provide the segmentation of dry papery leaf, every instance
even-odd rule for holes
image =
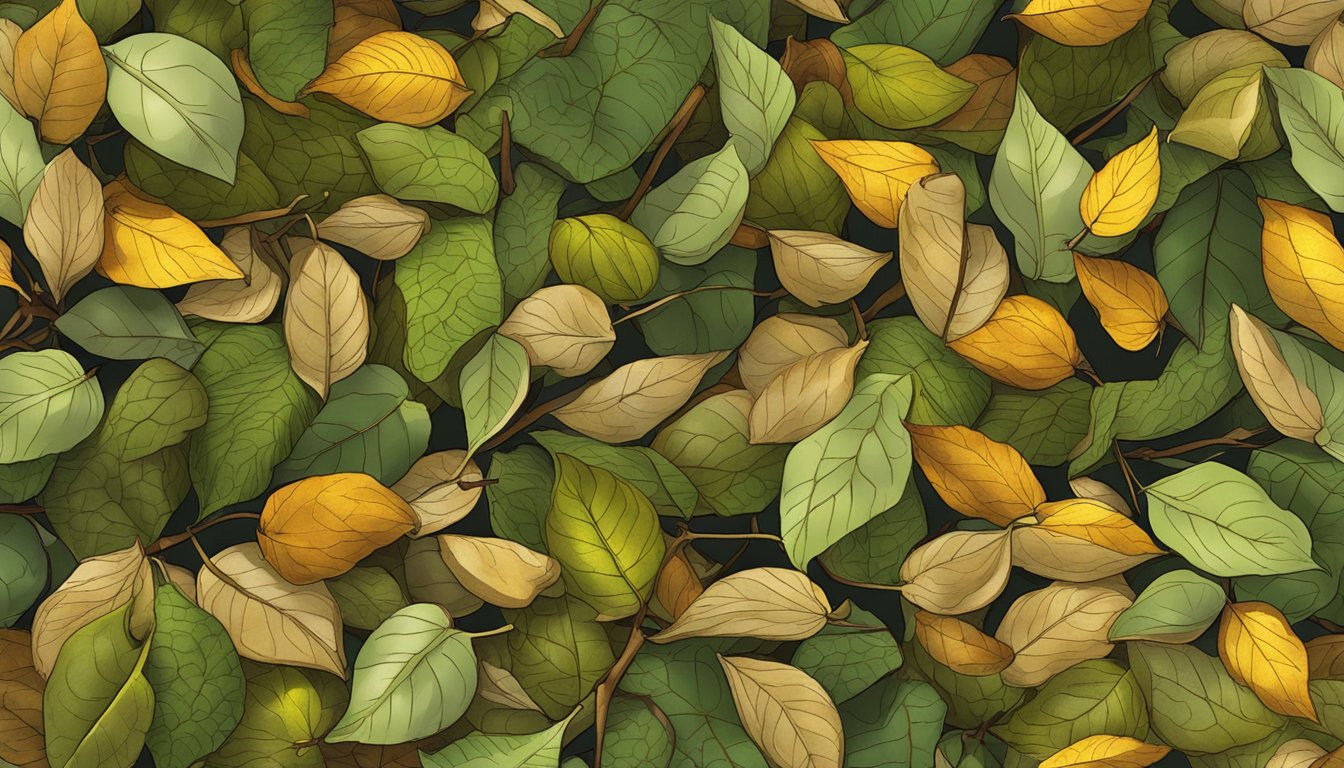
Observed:
[[[1240,307],[1234,304],[1231,309],[1231,343],[1242,381],[1260,411],[1275,428],[1286,436],[1310,442],[1325,424],[1321,404],[1314,392],[1295,376],[1283,357],[1280,346],[1264,323],[1249,315]]]
[[[662,643],[693,637],[752,637],[779,641],[799,640],[812,636],[825,627],[831,608],[824,592],[803,573],[789,569],[771,568],[754,568],[728,575],[707,587],[670,626],[650,638],[653,642]]]
[[[847,346],[849,338],[838,321],[830,317],[791,313],[783,313],[766,319],[756,326],[738,351],[737,371],[744,387],[755,397],[759,397],[766,387],[778,374],[791,365],[814,354]]]
[[[519,342],[524,348],[532,365],[549,367],[562,376],[577,376],[589,372],[605,357],[615,343],[616,334],[605,304],[595,293],[579,285],[563,284],[542,288],[522,299],[498,329],[499,334]]]
[[[1281,744],[1267,763],[1265,768],[1310,768],[1318,760],[1326,755],[1326,750],[1314,742],[1307,739],[1292,739]]]
[[[42,709],[44,680],[34,667],[30,633],[20,630],[0,629],[0,758],[24,768],[46,765]]]
[[[34,193],[23,228],[24,241],[41,268],[49,289],[56,300],[60,301],[79,280],[91,272],[98,261],[104,247],[104,205],[102,191],[94,174],[78,159],[73,150],[68,149],[58,155],[48,166]]]
[[[855,346],[829,349],[812,354],[787,366],[770,380],[753,403],[749,416],[750,442],[755,443],[789,443],[801,440],[826,424],[841,411],[852,393],[854,384],[854,369],[869,343],[861,339]]]
[[[998,639],[1014,649],[1014,661],[1002,672],[1005,683],[1021,687],[1035,687],[1078,662],[1107,656],[1114,645],[1107,640],[1107,633],[1116,616],[1132,604],[1134,595],[1121,578],[1115,578],[1086,584],[1056,583],[1018,598],[1009,608],[995,634]]]
[[[269,317],[278,303],[282,289],[282,279],[255,247],[253,230],[243,227],[235,227],[226,231],[219,247],[242,274],[240,278],[205,281],[192,284],[176,307],[182,313],[220,322],[257,323]]]
[[[773,230],[768,233],[775,271],[785,289],[809,306],[817,307],[849,301],[866,287],[873,275],[894,257],[891,252],[878,253],[825,233],[793,230]]]
[[[347,201],[318,225],[318,235],[321,239],[348,246],[372,258],[380,260],[395,260],[409,252],[429,229],[429,216],[424,210],[401,202],[387,195],[378,194],[366,196]]]
[[[463,519],[475,507],[483,492],[483,474],[474,460],[467,460],[466,451],[456,449],[433,453],[420,458],[390,489],[409,504],[417,522],[409,533],[414,538],[434,533]]]
[[[1011,568],[1011,547],[1010,531],[953,531],[942,535],[912,551],[900,568],[901,594],[916,605],[933,613],[949,615],[965,614],[985,607],[1004,591]]]
[[[553,415],[569,427],[596,439],[614,443],[641,438],[659,423],[674,413],[689,400],[706,371],[724,359],[727,353],[713,352],[696,355],[681,355],[644,359],[623,366],[608,376],[585,387],[574,400],[554,411]]]
[[[561,574],[559,563],[547,555],[530,550],[522,545],[506,539],[453,535],[440,535],[438,539],[443,559],[462,586],[486,602],[504,608],[522,608],[530,604],[535,598],[558,580]]]
[[[1141,527],[1117,511],[1101,503],[1089,500],[1075,499],[1059,502],[1047,502],[1036,508],[1037,524],[1013,527],[1013,564],[1044,577],[1058,580],[1080,582],[1095,581],[1120,574],[1164,553]]]
[[[839,713],[833,701],[820,684],[799,669],[777,662],[738,656],[720,656],[719,660],[724,670],[743,728],[773,764],[785,768],[841,768],[844,752],[844,735]]]
[[[353,374],[366,359],[370,330],[367,300],[360,286],[358,275],[335,249],[320,242],[301,241],[291,265],[291,274],[284,315],[284,330],[292,368],[299,377],[325,399],[331,385]]]

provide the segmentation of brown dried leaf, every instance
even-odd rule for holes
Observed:
[[[854,382],[854,370],[868,343],[865,339],[852,346],[825,350],[791,364],[772,379],[753,404],[749,416],[750,443],[796,443],[828,423],[842,410],[852,394]]]
[[[1089,584],[1056,583],[1018,598],[1009,608],[996,632],[996,637],[1014,649],[1015,659],[1002,673],[1005,684],[1021,687],[1037,687],[1060,672],[1082,661],[1106,656],[1114,646],[1107,639],[1108,630],[1118,614],[1130,606],[1134,596],[1122,580],[1113,579]]]
[[[44,680],[34,666],[31,648],[32,640],[29,632],[12,629],[0,629],[0,758],[23,768],[45,768],[47,764],[45,754],[44,727],[42,713]]]
[[[852,103],[852,91],[846,76],[846,65],[838,47],[828,39],[822,38],[800,41],[791,36],[786,40],[784,53],[779,62],[793,83],[797,94],[801,95],[805,84],[816,81],[826,82],[837,89],[847,104]]]
[[[576,284],[562,284],[542,288],[521,300],[498,329],[499,334],[519,342],[527,352],[530,363],[536,366],[548,366],[562,376],[577,376],[588,372],[602,360],[614,345],[616,335],[605,304],[600,297],[588,289]]]
[[[440,605],[453,617],[465,616],[481,608],[484,602],[465,589],[457,580],[443,559],[438,541],[434,538],[423,538],[407,541],[405,554],[404,569],[408,595],[413,602],[428,602]]]
[[[73,150],[67,149],[50,162],[34,193],[23,228],[24,241],[40,266],[51,294],[58,301],[62,300],[74,284],[91,272],[98,262],[104,246],[104,203],[102,189],[96,177],[76,156]]]
[[[320,242],[303,241],[311,244],[297,252],[291,265],[290,282],[284,313],[284,330],[292,368],[299,377],[325,399],[332,385],[354,373],[366,359],[370,331],[367,299],[361,287],[359,276],[336,250]]]
[[[706,588],[669,627],[649,638],[655,643],[664,643],[694,637],[752,637],[769,640],[787,641],[804,639],[815,634],[825,626],[831,607],[823,591],[804,574],[796,570],[766,567],[749,569],[728,575]]]
[[[916,605],[934,613],[950,615],[964,614],[985,607],[1001,594],[1007,583],[1011,568],[1010,531],[953,531],[938,537],[912,551],[900,568],[900,577],[904,583],[901,589],[902,595]]]
[[[840,716],[833,701],[818,682],[799,669],[778,662],[739,656],[729,657],[718,655],[726,676],[743,727],[772,765],[782,768],[841,768],[844,754],[844,736]]]
[[[398,31],[402,29],[400,15],[393,0],[333,0],[333,25],[330,33],[327,54],[327,64],[333,63],[357,44],[375,34],[388,31]]]
[[[269,317],[278,303],[282,287],[281,277],[254,248],[252,233],[248,228],[236,227],[227,231],[220,244],[221,249],[244,276],[236,279],[204,281],[191,285],[177,307],[184,314],[222,322],[243,323],[258,323]]]
[[[1344,89],[1344,23],[1337,22],[1327,26],[1312,42],[1305,59],[1305,67]]]
[[[376,194],[356,198],[346,202],[318,224],[318,235],[322,239],[348,246],[372,258],[385,261],[398,259],[410,251],[429,229],[429,216],[422,209],[403,203],[387,195]]]
[[[988,676],[1000,672],[1010,664],[1013,658],[1013,652],[1011,648],[965,621],[920,610],[915,613],[915,636],[932,658],[960,674],[972,676]]]
[[[756,326],[739,350],[737,370],[744,387],[755,397],[759,397],[769,383],[785,368],[814,354],[847,346],[848,338],[842,326],[833,318],[806,314],[782,313],[768,318]]]
[[[680,355],[641,359],[621,367],[607,377],[587,385],[573,401],[555,410],[553,415],[568,426],[590,437],[610,443],[639,439],[655,426],[674,413],[689,400],[707,371],[725,358],[728,352],[712,352],[695,355]]]

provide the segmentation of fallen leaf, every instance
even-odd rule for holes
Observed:
[[[837,0],[788,0],[791,4],[816,17],[838,23],[848,23],[849,19],[841,8]]]
[[[41,268],[49,291],[57,301],[62,300],[77,282],[92,271],[98,262],[104,248],[104,205],[103,194],[96,177],[77,157],[73,150],[66,149],[49,163],[34,193],[23,228],[24,241]]]
[[[450,114],[471,95],[453,56],[439,44],[412,33],[400,31],[387,31],[375,34],[357,43],[307,86],[302,93],[321,93],[328,94],[378,120],[423,127],[436,123]]]
[[[1312,42],[1307,52],[1304,63],[1305,68],[1318,74],[1340,87],[1344,89],[1344,23],[1335,22],[1327,25]]]
[[[1247,29],[1275,42],[1298,46],[1308,45],[1325,28],[1336,21],[1344,10],[1344,0],[1246,0],[1241,12]]]
[[[11,629],[0,629],[0,758],[23,768],[39,768],[47,765],[44,743],[43,702],[44,679],[34,667],[31,635],[26,631]]]
[[[1224,608],[1218,634],[1219,655],[1229,673],[1237,682],[1250,688],[1267,707],[1282,714],[1319,722],[1308,686],[1308,656],[1304,645],[1293,632],[1287,620],[1278,609],[1267,603],[1256,601],[1230,603]]]
[[[1306,739],[1292,739],[1281,744],[1266,764],[1264,768],[1311,768],[1318,760],[1326,755],[1326,750],[1314,742]]]
[[[472,23],[472,28],[478,32],[496,28],[506,23],[510,17],[516,14],[527,18],[543,28],[557,38],[564,38],[564,32],[553,18],[525,0],[482,0]]]
[[[1108,334],[1123,350],[1136,351],[1146,348],[1158,335],[1169,307],[1165,293],[1156,278],[1135,266],[1115,259],[1090,257],[1074,252],[1074,263],[1080,286],[1088,301],[1099,314],[1101,323]]]
[[[1312,443],[1324,424],[1322,405],[1316,394],[1294,375],[1284,358],[1279,345],[1265,325],[1234,303],[1231,308],[1231,342],[1241,379],[1256,405],[1273,427],[1288,437]]]
[[[394,260],[406,255],[429,229],[429,216],[424,210],[403,203],[388,195],[377,194],[355,198],[344,203],[333,213],[320,222],[317,235],[322,239],[348,246],[372,258],[382,261]]]
[[[541,288],[521,300],[498,329],[498,333],[519,342],[527,352],[532,365],[549,367],[562,376],[578,376],[592,370],[607,354],[615,343],[616,335],[605,304],[596,294],[580,285],[562,284]]]
[[[950,506],[963,514],[988,520],[996,525],[1004,526],[1030,513],[1047,499],[1045,493],[1025,459],[1010,445],[992,440],[981,433],[963,426],[935,426],[907,424],[913,442],[914,456],[936,491]]]
[[[359,276],[336,250],[320,242],[300,241],[310,243],[305,247],[300,245],[290,266],[291,272],[284,313],[284,330],[292,370],[325,400],[333,384],[353,374],[366,359],[370,330],[367,300],[360,284]]]
[[[393,0],[333,0],[333,24],[330,32],[327,50],[327,64],[333,63],[360,42],[375,34],[392,31],[399,31],[402,27],[399,13]]]
[[[824,592],[803,573],[792,569],[762,567],[736,572],[710,584],[669,627],[649,638],[656,643],[666,643],[689,638],[720,637],[751,637],[767,640],[790,641],[811,637],[824,627],[832,610]]]
[[[1307,654],[1310,679],[1344,679],[1344,635],[1324,635],[1308,641],[1305,645]]]
[[[14,258],[12,248],[5,242],[0,239],[0,286],[12,289],[25,299],[32,300],[29,295],[15,280],[13,276],[13,262]]]
[[[436,532],[465,518],[476,505],[484,489],[479,483],[484,477],[475,460],[469,460],[464,450],[453,449],[429,454],[417,460],[402,478],[390,489],[408,503],[417,521],[408,535],[419,537]],[[460,483],[476,483],[474,487],[462,488]]]
[[[263,321],[269,317],[278,303],[282,288],[282,279],[265,258],[260,255],[254,246],[252,231],[244,227],[235,227],[226,231],[219,247],[243,276],[239,278],[203,281],[191,284],[177,308],[184,314],[222,322],[239,323],[255,323]]]
[[[540,707],[523,688],[514,675],[507,670],[496,666],[482,659],[479,663],[478,688],[477,694],[480,698],[495,704],[516,710],[542,712]]]
[[[38,120],[41,139],[52,144],[69,144],[85,132],[103,104],[107,90],[107,69],[95,34],[82,17],[75,0],[62,0],[59,4],[20,36],[14,46],[14,87],[20,107],[25,114]]]
[[[148,288],[166,288],[208,280],[241,278],[244,273],[195,224],[167,206],[137,197],[123,181],[115,180],[104,188],[105,223],[103,249],[97,266],[99,271],[114,282]]]
[[[282,114],[306,118],[310,117],[310,111],[308,107],[296,101],[286,101],[271,94],[260,82],[247,57],[246,51],[242,49],[233,49],[230,56],[230,62],[233,73],[248,92],[259,99],[272,109]]]
[[[948,344],[955,351],[986,374],[1004,383],[1026,389],[1038,390],[1048,388],[1071,376],[1082,359],[1073,330],[1062,315],[1050,305],[1036,298],[1024,295],[1015,295],[1003,299],[987,322],[977,330]]]
[[[704,588],[683,550],[671,557],[661,571],[655,583],[654,595],[664,614],[674,621],[682,616],[689,605],[703,593]]]
[[[1133,511],[1120,493],[1110,486],[1092,477],[1084,476],[1070,478],[1069,483],[1071,489],[1078,497],[1090,499],[1100,502],[1127,517],[1134,517]]]
[[[1107,639],[1110,626],[1118,615],[1133,603],[1133,595],[1121,579],[1084,584],[1056,583],[1018,598],[1009,608],[994,636],[1014,649],[1014,661],[1002,672],[1004,683],[1020,687],[1037,687],[1059,672],[1085,660],[1107,656],[1114,645]]]
[[[864,215],[880,227],[893,228],[898,227],[898,213],[911,184],[940,170],[936,160],[925,150],[911,143],[894,141],[832,140],[810,142],[815,151],[838,175],[854,203]]]
[[[23,27],[8,18],[0,19],[0,96],[18,111],[22,110],[15,88],[15,47],[18,40],[24,31]]]
[[[797,94],[801,95],[806,84],[817,81],[828,83],[837,89],[847,104],[852,103],[852,92],[846,78],[846,66],[839,47],[828,39],[823,38],[800,41],[791,36],[785,42],[785,50],[780,59],[780,65],[793,83]]]
[[[1103,735],[1092,735],[1075,742],[1055,753],[1040,764],[1041,768],[1145,768],[1159,761],[1171,751],[1170,747],[1149,744],[1131,737]]]
[[[1099,46],[1110,42],[1136,27],[1147,13],[1152,0],[1031,0],[1020,13],[1009,14],[1005,17],[1017,20],[1032,30],[1066,46]]]
[[[818,682],[799,669],[778,662],[738,656],[732,657],[717,655],[726,676],[743,727],[773,765],[783,768],[841,768],[844,754],[844,736],[839,713],[830,697]]]
[[[463,587],[486,602],[504,608],[516,609],[525,607],[560,578],[560,564],[551,557],[531,550],[518,543],[506,539],[453,535],[440,535],[438,539],[443,559]]]
[[[1108,160],[1101,170],[1094,173],[1084,190],[1080,203],[1080,213],[1085,224],[1091,233],[1100,237],[1118,237],[1131,233],[1144,221],[1156,201],[1160,187],[1160,168],[1157,127],[1153,126],[1144,139],[1118,152]]]
[[[1013,563],[1035,574],[1052,579],[1077,582],[1094,581],[1122,573],[1163,553],[1146,532],[1127,517],[1105,505],[1091,500],[1073,499],[1060,502],[1047,502],[1036,508],[1037,524],[1014,527],[1013,533]]]
[[[864,248],[827,233],[796,230],[770,230],[768,234],[775,271],[784,289],[808,305],[815,307],[846,302],[862,291],[875,273],[893,258],[892,251],[881,253]]]
[[[1329,217],[1311,209],[1279,201],[1261,198],[1257,201],[1264,218],[1262,241],[1264,280],[1276,305],[1293,319],[1319,334],[1335,347],[1344,349],[1344,249],[1336,237]]]
[[[750,443],[795,443],[816,431],[835,417],[849,400],[854,387],[854,370],[868,343],[865,339],[852,346],[826,350],[809,356],[788,366],[768,383],[753,404],[748,418]]]
[[[901,592],[904,597],[919,607],[937,614],[956,615],[978,610],[988,605],[1004,591],[1011,568],[1010,531],[951,531],[913,550],[900,567]]]
[[[738,350],[737,370],[744,387],[755,397],[759,397],[769,383],[786,368],[814,354],[848,346],[848,336],[835,318],[808,314],[782,313],[768,318],[758,324]]]
[[[687,402],[694,393],[705,373],[726,356],[727,352],[714,352],[696,355],[679,355],[641,359],[621,367],[607,377],[587,385],[574,400],[552,412],[554,416],[571,428],[596,439],[611,443],[639,439]]]
[[[988,676],[1000,672],[1010,664],[1014,654],[1010,647],[972,625],[959,619],[935,614],[920,610],[915,613],[915,636],[933,659],[962,675],[975,676]]]

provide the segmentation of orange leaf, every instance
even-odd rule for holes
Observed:
[[[1137,267],[1115,259],[1089,257],[1075,252],[1074,261],[1080,285],[1089,302],[1098,312],[1102,326],[1116,343],[1125,350],[1136,351],[1145,348],[1158,336],[1169,304],[1161,286],[1155,278]]]
[[[965,621],[920,610],[915,615],[915,634],[920,643],[936,661],[963,675],[976,676],[987,676],[1000,672],[1010,664],[1014,656],[1012,648]]]
[[[1038,299],[1023,294],[1004,298],[987,322],[975,331],[948,343],[949,347],[986,374],[1004,383],[1021,388],[1036,390],[1048,388],[1071,376],[1082,360],[1073,330],[1054,307]]]
[[[952,507],[965,515],[982,518],[1002,527],[1028,514],[1047,499],[1045,493],[1026,461],[1012,446],[992,440],[980,432],[961,426],[931,426],[906,424],[912,438],[915,458],[937,492]]]
[[[63,0],[55,8],[26,31],[14,45],[14,84],[20,107],[27,115],[38,119],[41,139],[54,144],[69,144],[89,127],[105,99],[107,86],[107,70],[95,34],[81,16],[75,0]]]

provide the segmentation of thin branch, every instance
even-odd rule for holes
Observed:
[[[182,533],[169,536],[161,537],[145,549],[145,555],[153,555],[189,540],[194,539],[194,535],[210,528],[217,524],[228,521],[245,519],[260,520],[260,515],[256,513],[238,512],[210,519],[190,527]]]
[[[512,164],[512,145],[509,112],[503,111],[501,118],[500,163],[500,192],[502,196],[508,196],[514,191],[515,185]]]
[[[480,452],[485,452],[497,447],[542,417],[576,399],[583,389],[582,387],[540,404],[517,419],[514,423],[481,446]]]
[[[1074,138],[1071,142],[1075,146],[1079,145],[1103,128],[1135,100],[1153,79],[1161,73],[1165,67],[1158,69],[1134,86],[1119,102],[1088,128]]]
[[[856,323],[858,338],[865,341],[868,337],[867,330],[864,318],[856,302],[852,298],[849,303],[853,318]]]
[[[1141,486],[1126,460],[1125,454],[1121,451],[1118,440],[1113,439],[1112,444],[1113,450],[1121,469],[1133,506],[1134,513],[1137,515],[1141,510],[1137,494],[1136,485]]]
[[[485,487],[499,483],[498,478],[482,478],[477,480],[459,480],[457,484],[460,490],[470,490]]]
[[[841,576],[835,573],[828,568],[819,558],[816,562],[827,576],[838,583],[842,585],[854,588],[887,591],[902,592],[902,587],[898,585],[890,585],[855,581]]]
[[[690,91],[672,119],[671,126],[647,167],[634,193],[620,212],[619,219],[628,220],[635,208],[651,186],[660,166],[687,125],[707,92],[703,84],[697,83]]]
[[[869,308],[862,313],[862,317],[865,322],[871,322],[878,314],[889,306],[899,301],[906,296],[906,290],[902,282],[898,281],[877,297]]]
[[[772,291],[758,291],[733,285],[707,285],[671,294],[650,304],[613,321],[613,326],[622,323],[657,309],[671,302],[703,291],[720,290],[733,290],[750,292],[754,296],[769,298],[778,298],[788,293],[783,289]]]
[[[1222,446],[1241,448],[1260,448],[1261,444],[1249,441],[1250,439],[1270,430],[1269,426],[1253,430],[1239,428],[1235,429],[1223,436],[1198,440],[1161,450],[1145,447],[1126,452],[1122,456],[1143,460],[1149,460],[1179,456],[1185,453],[1209,447]]]
[[[45,511],[42,506],[36,505],[4,504],[0,506],[0,513],[6,513],[20,515],[36,515],[41,514]]]
[[[561,56],[568,56],[572,54],[588,28],[592,23],[604,5],[604,0],[595,0],[587,12],[574,28],[566,39],[565,43],[561,51]]]

